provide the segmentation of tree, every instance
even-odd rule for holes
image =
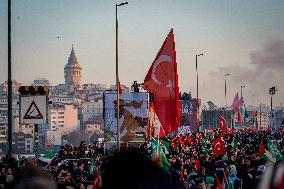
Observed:
[[[88,139],[88,135],[86,135],[83,131],[79,130],[77,130],[70,132],[67,136],[67,138],[66,136],[67,142],[68,144],[72,144],[73,146],[77,146],[79,145],[81,141],[87,141]]]

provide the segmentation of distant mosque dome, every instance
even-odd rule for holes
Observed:
[[[65,84],[69,86],[69,87],[73,86],[75,88],[80,88],[81,86],[81,71],[82,69],[79,63],[78,62],[77,58],[74,51],[73,44],[72,47],[70,55],[68,59],[68,61],[64,68],[64,72]]]

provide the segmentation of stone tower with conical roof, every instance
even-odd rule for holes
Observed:
[[[65,84],[69,86],[69,87],[73,86],[75,88],[79,88],[81,85],[81,71],[82,69],[78,62],[72,44],[72,49],[70,55],[68,59],[68,63],[65,65],[64,70]]]

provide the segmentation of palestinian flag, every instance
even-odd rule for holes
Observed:
[[[169,171],[170,164],[167,159],[163,150],[160,142],[158,142],[160,141],[153,138],[152,139],[152,160],[158,164],[161,168],[167,172]]]
[[[276,159],[277,160],[283,160],[283,156],[274,143],[270,140],[268,144],[268,148],[269,150]]]
[[[223,188],[217,175],[215,173],[215,177],[217,184],[217,189],[223,189]]]
[[[225,189],[232,189],[231,185],[228,179],[226,174],[224,172],[224,179]]]
[[[165,153],[166,154],[171,154],[172,152],[171,148],[170,145],[171,147],[169,139],[165,138],[163,138],[162,141],[163,141],[163,145]]]
[[[266,159],[273,163],[277,162],[276,161],[276,158],[274,157],[273,156],[269,151],[265,149],[265,147],[261,142],[259,150],[259,154],[261,157]]]

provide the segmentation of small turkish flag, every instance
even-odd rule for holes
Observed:
[[[213,155],[219,156],[217,155],[222,155],[226,154],[226,150],[224,141],[223,141],[219,138],[217,138],[212,145],[213,149],[212,151]]]

